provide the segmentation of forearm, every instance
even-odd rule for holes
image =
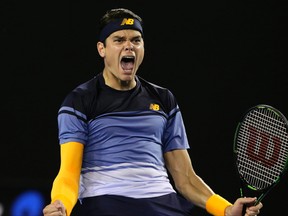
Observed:
[[[190,201],[197,206],[202,207],[200,208],[206,209],[206,211],[212,215],[219,216],[225,216],[225,211],[227,207],[232,205],[231,203],[219,195],[214,193],[204,182],[201,183],[202,179],[199,179],[200,183],[199,181],[196,185],[190,186],[186,186],[189,188],[182,188],[180,187],[179,191],[186,199]]]
[[[225,216],[225,209],[232,204],[220,196],[215,194],[211,188],[196,174],[193,168],[187,151],[179,150],[174,150],[165,154],[166,163],[167,167],[173,178],[175,186],[179,193],[181,193],[187,200],[191,202],[195,205],[202,208],[207,210],[210,214],[220,216]]]
[[[204,208],[206,207],[206,203],[209,197],[210,197],[214,194],[215,194],[212,190],[199,176],[195,175],[196,176],[190,177],[187,176],[182,178],[180,184],[175,184],[177,191],[183,195],[184,197],[195,205],[199,207]],[[186,177],[188,180],[184,183],[183,181]]]
[[[68,173],[62,172],[60,171],[57,177],[55,178],[51,192],[51,202],[53,202],[57,200],[61,200],[64,205],[66,209],[67,215],[68,216],[71,214],[72,210],[76,203],[78,198],[79,182],[79,181]]]
[[[67,216],[71,214],[73,208],[77,202],[79,187],[80,174],[81,170],[83,153],[83,145],[80,143],[74,142],[70,142],[65,144],[61,144],[61,164],[59,172],[53,183],[52,191],[51,192],[51,198],[53,203],[56,200],[61,200],[65,207],[67,212]]]

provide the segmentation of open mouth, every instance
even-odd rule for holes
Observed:
[[[134,66],[134,62],[135,58],[134,56],[124,56],[123,58],[122,56],[121,62],[121,66],[124,71],[128,71],[127,72],[132,70]]]

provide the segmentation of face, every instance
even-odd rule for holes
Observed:
[[[119,90],[125,90],[133,88],[136,84],[135,75],[144,58],[144,42],[140,32],[136,30],[127,29],[129,30],[121,30],[114,32],[108,37],[106,39],[106,47],[102,42],[98,42],[97,45],[98,51],[100,56],[103,57],[105,66],[103,73],[106,85]]]

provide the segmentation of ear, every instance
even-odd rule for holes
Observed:
[[[104,43],[100,42],[97,42],[97,48],[98,52],[101,57],[105,57],[105,48]]]

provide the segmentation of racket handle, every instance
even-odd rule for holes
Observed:
[[[242,216],[245,216],[246,208],[247,207],[244,203],[242,210]]]
[[[242,216],[245,216],[246,210],[246,208],[249,206],[256,205],[262,200],[258,199],[257,199],[254,204],[248,205],[244,204],[243,207],[242,212]]]

